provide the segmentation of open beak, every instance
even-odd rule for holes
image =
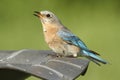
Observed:
[[[41,18],[43,17],[41,13],[37,11],[34,11],[34,14],[32,15],[34,15]]]

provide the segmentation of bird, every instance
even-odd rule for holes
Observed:
[[[95,63],[100,66],[102,62],[102,64],[107,64],[108,62],[100,57],[100,53],[99,55],[98,53],[94,51],[89,49],[83,41],[77,36],[70,31],[67,27],[63,25],[59,18],[52,12],[47,10],[43,10],[45,11],[34,11],[34,15],[37,16],[40,20],[42,24],[43,30],[45,41],[48,45],[50,49],[51,48],[58,56],[68,57],[66,56],[79,57],[85,57],[89,60]]]

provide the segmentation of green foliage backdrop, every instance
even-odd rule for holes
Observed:
[[[91,49],[96,51],[101,54],[101,56],[110,62],[111,63],[107,65],[103,65],[100,67],[95,64],[91,63],[90,64],[88,70],[85,76],[82,77],[82,76],[77,79],[78,80],[116,80],[120,79],[120,62],[119,64],[120,58],[120,50],[119,52],[120,46],[120,0],[58,0],[8,0],[1,0],[0,3],[0,50],[8,50],[29,49],[36,49],[43,50],[49,49],[45,42],[44,42],[41,23],[40,22],[37,18],[32,15],[34,11],[39,10],[37,11],[45,10],[49,10],[53,12],[61,19],[63,24],[73,31],[72,32],[79,36],[88,46]],[[40,80],[33,77],[29,77],[31,78],[25,79],[28,80]]]

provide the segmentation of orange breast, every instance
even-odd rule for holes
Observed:
[[[53,42],[51,41],[55,40],[56,34],[58,30],[58,28],[53,26],[54,25],[51,25],[47,26],[49,25],[45,26],[45,24],[43,28],[45,29],[44,33],[45,41],[48,43]]]

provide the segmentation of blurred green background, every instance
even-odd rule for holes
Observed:
[[[41,23],[40,23],[39,19],[33,16],[33,11],[49,10],[55,13],[62,21],[62,23],[70,29],[84,41],[89,48],[96,51],[101,54],[102,57],[110,62],[111,63],[107,65],[103,65],[100,67],[93,63],[90,63],[88,70],[85,76],[77,78],[77,80],[119,80],[120,78],[120,50],[119,52],[120,46],[120,0],[58,0],[8,0],[1,0],[0,3],[0,50],[10,50],[29,49],[44,50],[49,49],[45,42],[44,42]],[[29,78],[25,80],[40,80],[37,78],[33,77],[29,77]]]

